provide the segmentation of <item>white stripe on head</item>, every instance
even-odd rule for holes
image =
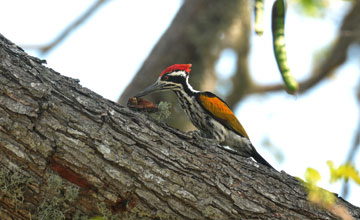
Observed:
[[[188,76],[188,75],[185,71],[181,70],[180,71],[176,71],[169,73],[168,74],[168,75],[173,76],[180,76],[184,77],[184,78]]]

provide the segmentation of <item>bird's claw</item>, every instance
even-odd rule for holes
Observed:
[[[187,133],[193,137],[193,139],[201,140],[202,142],[206,142],[220,144],[217,140],[208,136],[204,133],[200,131],[196,130],[192,130],[194,131],[190,131]]]
[[[197,130],[193,130],[193,131],[186,132],[193,137],[195,139],[200,139],[204,138],[201,132]]]

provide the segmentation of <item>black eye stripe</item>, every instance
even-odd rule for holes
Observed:
[[[167,81],[173,81],[173,79],[174,77],[170,75],[164,75],[163,77],[162,75],[162,80]]]
[[[182,83],[180,82],[185,81],[185,78],[180,76],[179,76],[166,75],[162,76],[161,80],[174,82],[177,83]]]

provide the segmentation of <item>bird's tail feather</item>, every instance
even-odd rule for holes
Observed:
[[[259,163],[260,163],[266,166],[275,169],[269,164],[271,163],[269,163],[257,152],[255,148],[251,145],[253,151],[251,156]]]

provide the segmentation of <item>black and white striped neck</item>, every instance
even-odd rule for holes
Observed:
[[[199,91],[193,89],[193,87],[189,84],[188,80],[189,78],[187,77],[185,81],[185,83],[183,83],[183,89],[186,94],[190,96],[194,96],[196,92],[197,94]]]
[[[199,91],[193,89],[191,85],[188,82],[188,76],[187,78],[182,80],[181,82],[182,88],[180,89],[173,90],[182,105],[187,105],[187,106],[191,104],[192,103],[188,103],[194,98],[196,93],[199,93]]]

